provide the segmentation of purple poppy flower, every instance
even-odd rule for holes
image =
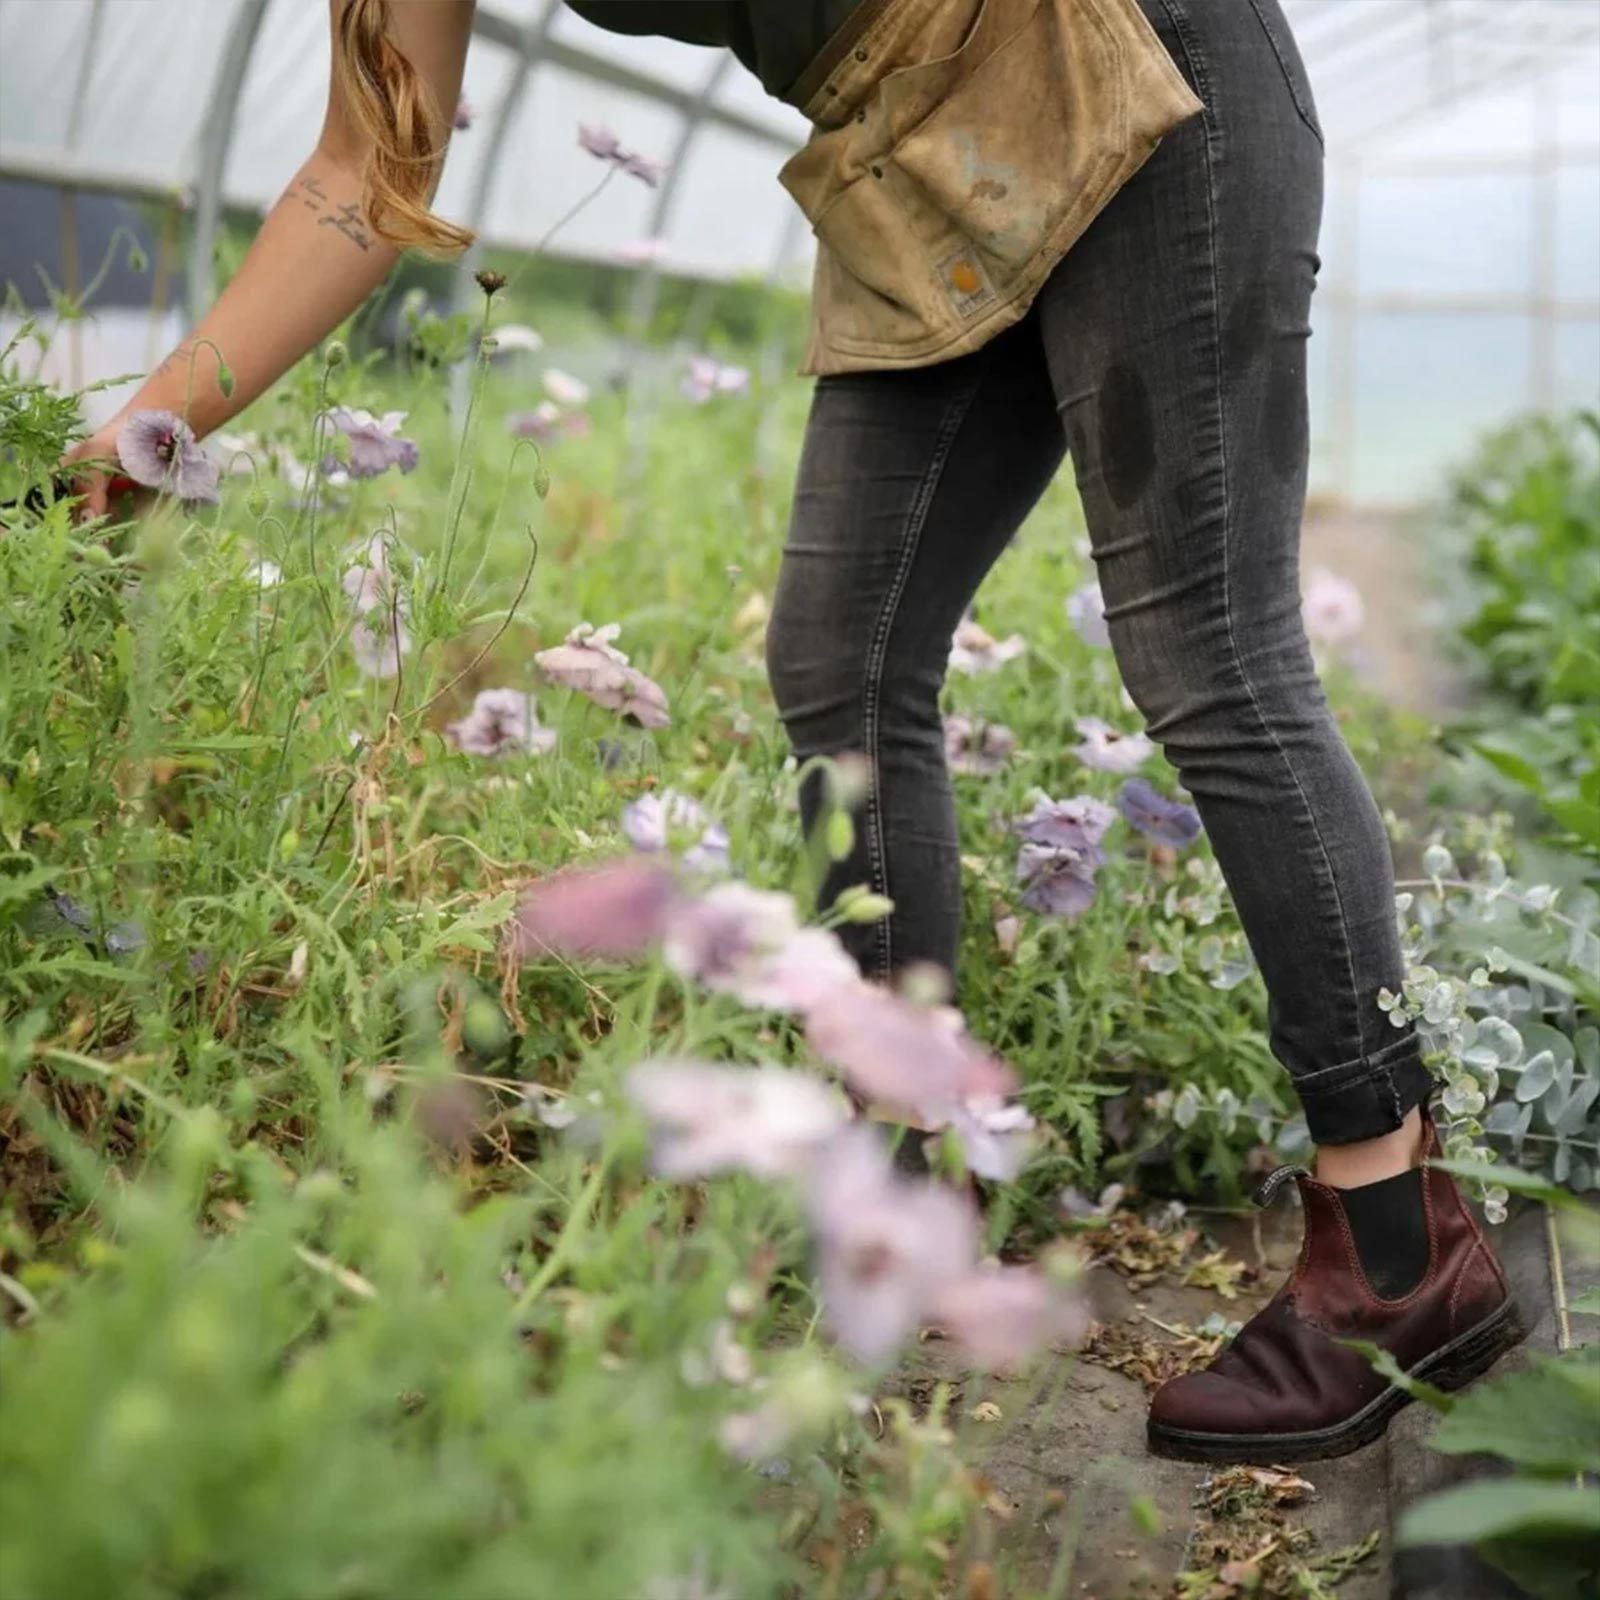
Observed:
[[[1181,849],[1192,843],[1202,832],[1202,820],[1194,807],[1166,796],[1143,778],[1133,778],[1123,785],[1118,797],[1117,805],[1125,819],[1140,833],[1160,843]]]
[[[670,725],[666,694],[658,684],[630,665],[627,657],[610,643],[620,632],[620,626],[612,623],[597,629],[583,622],[569,634],[563,644],[538,653],[534,659],[552,683],[581,693],[603,706],[632,718],[646,728],[660,728]]]
[[[512,752],[535,754],[547,752],[555,746],[556,732],[540,725],[530,696],[516,688],[485,689],[476,695],[470,712],[466,717],[446,725],[445,738],[464,753],[493,757]]]
[[[403,615],[392,615],[375,610],[352,626],[350,640],[353,654],[358,668],[364,675],[384,680],[396,677],[401,671],[404,656],[410,651],[412,641]]]
[[[653,188],[657,186],[664,169],[663,163],[623,149],[618,136],[609,128],[602,125],[579,124],[578,141],[582,149],[597,159],[608,163],[618,170],[633,176]]]
[[[1076,727],[1083,740],[1071,752],[1086,765],[1101,771],[1124,774],[1134,771],[1154,754],[1154,745],[1147,735],[1140,733],[1125,734],[1098,718],[1084,717],[1077,720]]]
[[[679,898],[677,880],[669,868],[637,856],[591,868],[569,868],[537,880],[524,889],[508,933],[509,948],[516,959],[532,961],[552,952],[565,956],[625,960],[639,958],[661,940]]]
[[[1103,857],[1097,847],[1089,851],[1044,846],[1025,843],[1020,850],[1017,871],[1018,882],[1025,886],[1021,899],[1024,905],[1043,914],[1073,919],[1091,907],[1097,895],[1096,871]]]
[[[583,437],[591,431],[592,425],[587,414],[578,410],[566,411],[552,401],[543,401],[531,411],[512,414],[508,419],[508,430],[519,437],[531,438],[543,443],[552,442],[563,437]]]
[[[1091,581],[1076,591],[1067,601],[1067,614],[1073,626],[1086,643],[1096,647],[1108,647],[1111,643],[1109,631],[1105,616],[1103,595],[1099,583]]]
[[[994,1095],[974,1095],[959,1103],[952,1114],[950,1124],[961,1144],[967,1166],[976,1175],[993,1181],[1010,1182],[1020,1171],[1031,1149],[1035,1120],[1023,1106]]]
[[[397,590],[388,562],[388,550],[381,536],[375,536],[353,552],[353,562],[342,575],[341,584],[359,618],[352,626],[350,639],[357,666],[366,675],[388,680],[401,672],[402,659],[411,647],[406,596]]]
[[[769,1178],[795,1176],[805,1172],[827,1140],[848,1121],[848,1110],[837,1089],[811,1075],[774,1066],[737,1067],[690,1060],[655,1060],[634,1067],[626,1077],[627,1095],[651,1120],[654,1136],[652,1168],[667,1179],[692,1179],[736,1169]]]
[[[1106,832],[1115,820],[1116,813],[1112,807],[1090,796],[1081,795],[1062,800],[1038,799],[1030,812],[1012,824],[1015,830],[1027,843],[1039,846],[1070,849],[1086,853],[1095,853]]]
[[[387,412],[380,418],[363,409],[336,407],[324,414],[324,421],[331,430],[342,434],[348,439],[348,462],[330,453],[322,463],[325,474],[344,470],[353,478],[370,478],[380,475],[391,467],[398,467],[402,473],[410,473],[418,464],[419,452],[416,441],[400,436],[399,429],[408,414],[402,411]]]
[[[175,413],[165,410],[142,410],[131,413],[119,431],[116,446],[119,460],[127,475],[142,485],[171,492],[186,502],[218,503],[218,465],[202,450],[190,426]]]
[[[951,771],[965,775],[988,776],[1002,771],[1016,750],[1017,740],[1014,732],[1000,724],[979,722],[959,714],[944,717],[946,760]]]
[[[729,840],[725,829],[708,818],[702,808],[690,798],[670,789],[657,794],[648,794],[624,808],[621,828],[635,848],[646,853],[667,850],[672,834],[699,833],[698,841],[683,855],[684,864],[693,871],[727,870]]]

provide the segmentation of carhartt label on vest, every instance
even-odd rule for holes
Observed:
[[[969,250],[962,250],[952,254],[939,263],[937,268],[942,284],[958,315],[964,318],[972,316],[994,298],[994,291],[984,267],[975,253]]]

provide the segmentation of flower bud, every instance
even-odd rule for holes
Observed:
[[[826,823],[826,841],[830,859],[836,862],[845,860],[854,848],[855,830],[850,814],[842,809],[830,813]]]
[[[852,898],[843,908],[844,919],[851,924],[871,924],[882,920],[894,910],[894,903],[889,897],[863,890]]]
[[[486,295],[491,297],[505,287],[507,280],[505,274],[489,269],[482,269],[475,273],[475,280]]]
[[[327,366],[331,368],[341,365],[348,359],[348,348],[344,341],[336,339],[329,342],[325,349],[324,356]]]

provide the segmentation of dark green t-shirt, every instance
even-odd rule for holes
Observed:
[[[570,9],[602,28],[619,33],[657,35],[697,44],[721,46],[731,49],[761,80],[767,91],[782,98],[857,7],[858,0],[565,0]]]

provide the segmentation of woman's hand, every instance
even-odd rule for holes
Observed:
[[[105,516],[109,510],[109,496],[114,464],[117,460],[117,437],[124,419],[122,413],[118,413],[95,432],[67,451],[58,467],[58,477],[74,484],[83,496],[78,514],[80,519]]]

